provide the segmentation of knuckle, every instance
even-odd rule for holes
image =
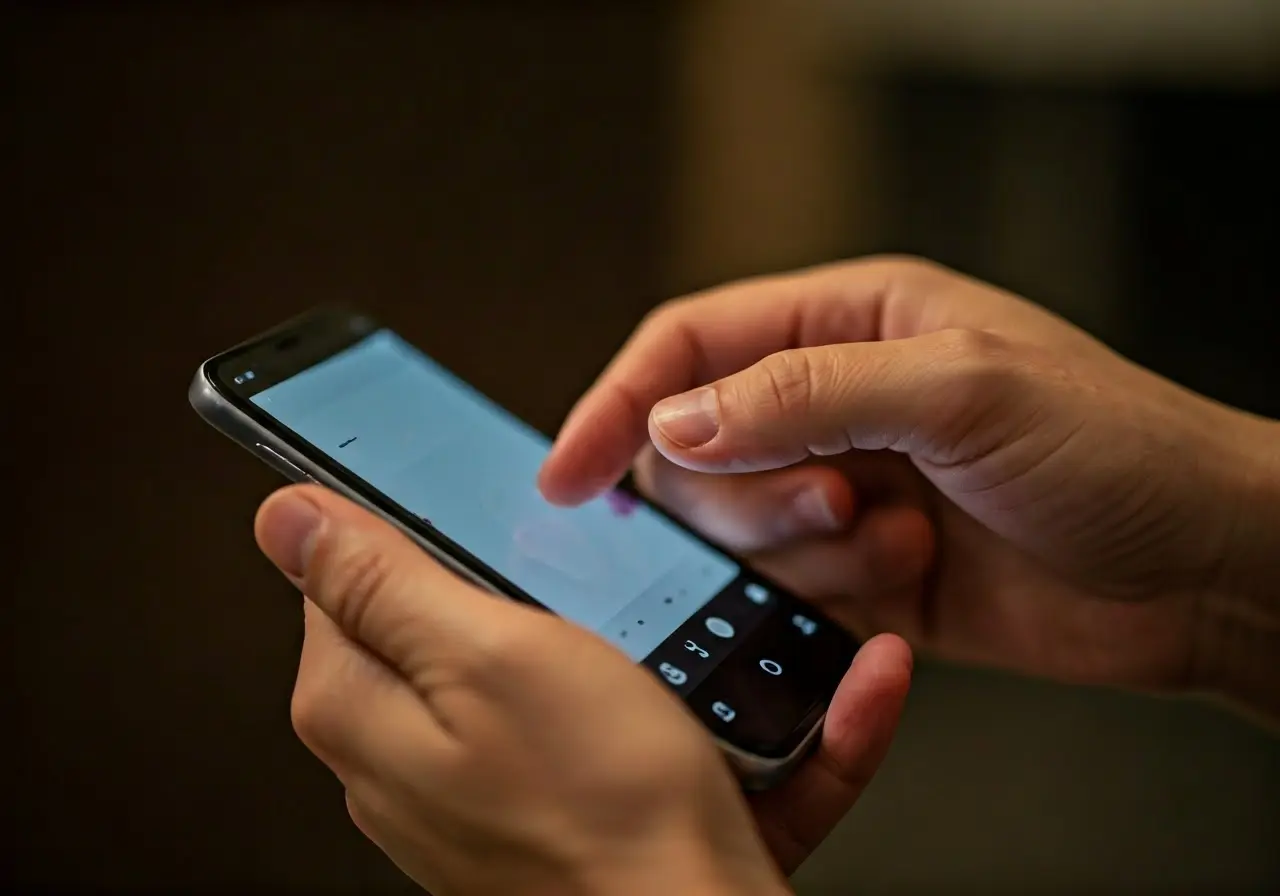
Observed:
[[[306,583],[327,595],[330,615],[338,626],[346,631],[358,634],[365,631],[365,623],[372,607],[382,593],[388,589],[392,574],[392,565],[386,553],[371,544],[358,539],[354,544],[348,543],[338,546],[322,543],[316,547],[313,561],[314,581]]]
[[[688,297],[682,297],[667,300],[650,310],[642,319],[636,331],[651,334],[666,332],[669,327],[674,326],[692,300]]]
[[[1010,399],[1010,391],[1019,382],[1024,365],[1017,348],[1004,337],[990,331],[971,329],[957,329],[941,332],[938,359],[944,385],[937,397],[942,404],[939,414],[955,414],[967,419],[980,410]]]
[[[988,330],[965,328],[944,331],[941,335],[941,346],[947,360],[957,366],[962,374],[981,376],[1006,373],[1012,370],[1014,361],[1012,345],[1005,337]]]
[[[909,254],[889,253],[872,256],[854,263],[882,270],[889,280],[905,283],[914,283],[937,277],[947,270],[934,261],[922,257]]]
[[[349,785],[344,796],[348,816],[354,825],[362,832],[369,836],[372,829],[373,814],[369,807],[370,801],[364,795],[355,793]]]
[[[332,754],[340,738],[339,734],[344,724],[342,702],[332,689],[300,677],[294,688],[290,704],[290,716],[293,729],[304,744],[319,755]]]
[[[814,392],[814,368],[806,352],[800,351],[786,351],[770,355],[758,365],[756,381],[753,385],[754,405],[766,411],[789,415],[803,416],[808,413],[812,404]]]
[[[344,794],[344,798],[348,815],[353,824],[363,832],[368,825],[368,814],[361,802],[352,792],[349,787]]]
[[[393,819],[394,807],[394,798],[378,787],[377,783],[354,776],[345,791],[345,801],[348,817],[354,825],[363,835],[376,844],[382,844],[385,831],[396,829]]]

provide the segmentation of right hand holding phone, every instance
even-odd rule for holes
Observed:
[[[1197,396],[1121,358],[1069,323],[1008,293],[925,262],[887,257],[734,284],[668,304],[650,316],[572,412],[540,477],[544,495],[557,503],[576,504],[612,485],[635,458],[638,483],[650,496],[711,537],[752,556],[761,568],[860,632],[891,630],[947,658],[997,665],[1061,679],[1165,690],[1214,688],[1274,714],[1280,711],[1274,660],[1244,671],[1223,644],[1245,627],[1260,656],[1271,655],[1280,618],[1274,560],[1280,537],[1280,427]]]

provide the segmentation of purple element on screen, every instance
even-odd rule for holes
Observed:
[[[625,492],[615,490],[609,492],[605,497],[606,502],[615,516],[625,518],[633,514],[640,502],[633,496]]]

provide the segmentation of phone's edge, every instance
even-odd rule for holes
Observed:
[[[289,463],[299,475],[287,477],[297,481],[310,481],[331,489],[393,524],[435,559],[466,580],[489,592],[505,596],[494,584],[461,563],[420,534],[397,521],[304,456],[225,398],[217,389],[208,375],[209,366],[216,361],[216,357],[200,365],[188,390],[189,403],[199,416],[213,428],[270,466],[269,462],[255,450],[255,445],[261,445]],[[812,748],[822,728],[825,717],[825,710],[794,750],[785,757],[772,758],[749,752],[717,736],[703,722],[703,728],[709,733],[745,788],[749,790],[764,790],[780,782]]]
[[[449,569],[470,582],[491,592],[502,593],[494,584],[464,565],[418,533],[381,511],[378,507],[315,464],[225,398],[213,384],[207,373],[210,361],[200,366],[189,389],[188,396],[193,409],[212,427],[271,467],[254,447],[260,445],[272,452],[296,470],[298,475],[289,475],[277,470],[295,481],[310,482],[329,488],[389,522]]]

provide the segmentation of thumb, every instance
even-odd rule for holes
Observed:
[[[254,524],[260,549],[352,640],[358,642],[416,684],[430,679],[433,666],[477,641],[499,603],[451,574],[391,525],[328,490],[314,486],[292,486],[273,494],[261,507]]]
[[[656,448],[673,463],[701,472],[750,472],[792,465],[811,455],[834,455],[854,449],[903,451],[930,463],[951,464],[986,453],[1012,432],[1012,405],[1017,369],[1005,339],[986,331],[950,330],[899,340],[831,345],[780,352],[718,382],[659,401],[650,414],[649,431]]]

